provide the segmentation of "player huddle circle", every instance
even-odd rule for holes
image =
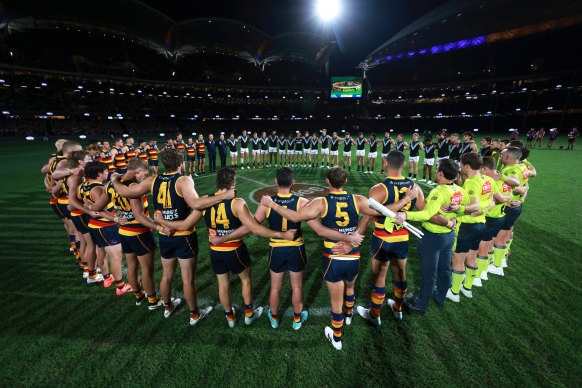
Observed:
[[[459,303],[460,297],[473,298],[473,287],[483,285],[488,273],[503,276],[513,235],[513,225],[521,213],[535,169],[527,160],[530,150],[518,141],[503,144],[499,140],[484,138],[479,152],[470,133],[465,133],[461,143],[456,135],[438,134],[436,144],[430,139],[420,142],[416,133],[409,144],[399,135],[395,141],[388,132],[383,140],[337,136],[336,131],[330,136],[306,136],[317,147],[325,142],[332,156],[341,141],[345,147],[357,146],[356,154],[368,144],[370,156],[382,142],[382,172],[387,171],[385,180],[371,188],[368,197],[347,193],[343,188],[349,172],[338,166],[330,168],[320,190],[321,196],[309,199],[290,192],[295,183],[293,167],[285,166],[277,169],[276,190],[257,195],[259,206],[253,215],[244,200],[236,197],[236,171],[225,166],[216,173],[216,194],[199,197],[193,179],[185,174],[184,151],[171,140],[158,152],[166,173],[157,175],[157,153],[151,153],[152,148],[134,147],[132,141],[113,140],[113,147],[90,145],[85,151],[77,142],[61,140],[57,142],[57,152],[42,169],[52,208],[62,221],[69,237],[76,264],[89,285],[114,286],[117,295],[133,292],[136,306],[144,304],[151,310],[161,310],[167,319],[184,303],[189,307],[191,326],[196,325],[211,313],[212,307],[198,308],[195,277],[199,253],[196,225],[202,218],[208,230],[210,263],[218,282],[219,298],[229,327],[235,327],[238,314],[243,314],[247,326],[263,314],[263,307],[253,307],[252,263],[243,238],[249,233],[269,238],[268,264],[271,278],[271,292],[267,314],[271,327],[278,328],[282,315],[279,310],[281,288],[285,273],[289,271],[293,297],[293,329],[299,330],[309,316],[303,305],[303,274],[308,256],[303,241],[303,222],[323,238],[322,273],[330,295],[331,325],[324,328],[324,335],[335,349],[342,349],[342,328],[352,322],[354,310],[372,325],[381,326],[380,310],[387,295],[386,280],[389,267],[393,278],[393,296],[385,300],[393,317],[401,321],[404,311],[424,314],[432,298],[437,305],[443,305],[446,299]],[[360,245],[372,226],[370,249],[373,276],[369,307],[356,306],[354,284],[359,273]],[[415,299],[407,298],[408,286],[405,270],[409,247],[409,228],[419,239],[417,247],[421,277],[420,289]],[[416,183],[415,159],[420,150],[426,152],[424,178],[434,186],[426,198]],[[230,275],[239,275],[245,311],[237,312],[232,305]],[[160,250],[163,271],[159,296],[154,285],[154,260],[156,249]],[[172,280],[179,265],[182,278],[185,298],[172,298]],[[285,139],[273,133],[274,140],[295,148],[306,139],[298,133],[295,138]],[[195,143],[199,156],[208,149],[208,142],[201,138]],[[409,150],[408,178],[401,173],[407,162],[403,150]],[[150,217],[148,195],[153,199],[154,218]],[[127,266],[127,279],[122,274],[123,256]],[[422,231],[408,223],[421,222]],[[436,163],[435,179],[432,183],[432,167]],[[154,237],[154,229],[159,235],[157,243]],[[434,164],[435,150],[439,156]]]

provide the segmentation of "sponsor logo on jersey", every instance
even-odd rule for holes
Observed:
[[[485,195],[491,193],[492,189],[492,185],[491,185],[490,181],[486,180],[484,184],[482,186],[482,191],[481,195]]]
[[[462,201],[462,194],[459,190],[458,192],[455,192],[450,198],[451,205],[461,205]]]

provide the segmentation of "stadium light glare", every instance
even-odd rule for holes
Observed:
[[[340,2],[339,0],[318,0],[316,7],[316,11],[322,21],[327,22],[331,21],[338,17],[340,13],[341,9]]]
[[[86,135],[79,135],[79,138],[82,139],[86,139]]]
[[[148,118],[151,116],[148,114],[143,115],[147,118]]]
[[[124,138],[127,138],[129,135],[125,133],[123,135]]]
[[[28,141],[33,141],[35,138],[32,136],[27,136],[25,139]]]
[[[85,118],[86,117],[90,116],[90,114],[88,113],[84,113]]]
[[[159,135],[160,137],[164,137],[165,135],[165,133],[160,133]]]

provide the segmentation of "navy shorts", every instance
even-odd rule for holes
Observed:
[[[242,245],[234,250],[228,251],[218,251],[210,249],[210,259],[213,271],[216,275],[228,273],[229,272],[233,274],[238,274],[251,266],[251,260],[246,245],[243,243]]]
[[[125,253],[135,254],[137,256],[142,256],[147,254],[156,250],[157,246],[152,231],[137,235],[131,236],[120,235],[121,242],[122,246],[122,251]]]
[[[63,204],[59,203],[55,206],[57,206],[57,210],[60,218],[65,219],[69,219],[71,218],[70,214],[70,210],[68,208],[68,204]]]
[[[192,162],[196,161],[196,157],[194,156],[187,156],[187,160],[188,162]]]
[[[479,244],[483,239],[485,231],[485,223],[461,223],[457,235],[456,246],[454,250],[455,253],[465,253],[471,250],[478,250]]]
[[[165,259],[170,259],[174,258],[183,259],[189,259],[198,256],[198,242],[196,233],[191,233],[193,234],[178,236],[168,236],[161,234],[159,236],[160,256]]]
[[[505,231],[511,230],[512,227],[517,219],[520,215],[522,211],[522,206],[517,207],[513,208],[506,206],[505,209],[505,216],[504,218],[505,220],[501,228],[501,230],[507,230]]]
[[[201,159],[205,159],[206,155],[205,157],[205,153],[200,153],[202,154],[198,154],[197,156],[199,160]]]
[[[292,272],[299,272],[303,271],[306,265],[306,253],[304,245],[294,246],[270,247],[269,252],[269,262],[268,266],[273,272],[278,273],[284,272],[288,270]]]
[[[494,218],[486,217],[485,230],[484,234],[483,241],[491,241],[499,232],[504,222],[504,217]]]
[[[82,234],[86,234],[90,232],[88,225],[90,217],[86,213],[76,216],[71,216],[72,221],[74,225],[78,232]]]
[[[148,160],[148,163],[150,167],[157,167],[159,163],[159,161],[157,160]]]
[[[347,260],[339,260],[324,256],[322,262],[323,279],[327,281],[334,282],[344,281],[350,282],[355,279],[359,272],[359,265],[360,261],[359,259]]]
[[[99,228],[89,228],[90,234],[93,241],[98,247],[103,248],[120,244],[120,238],[118,232],[118,227],[119,226],[115,225],[108,226]]]
[[[389,261],[394,258],[395,259],[403,260],[407,258],[408,253],[409,241],[391,242],[387,242],[378,237],[373,235],[371,240],[370,251],[370,255],[372,259],[376,259],[380,261],[385,262]]]

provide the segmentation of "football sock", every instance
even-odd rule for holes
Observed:
[[[480,277],[485,270],[486,270],[489,263],[488,258],[487,256],[477,256],[478,271],[477,272],[476,277]]]
[[[355,303],[355,294],[351,294],[353,295],[344,295],[345,303],[344,301],[345,307],[345,314],[346,316],[351,317],[353,313],[353,307]]]
[[[134,294],[136,298],[138,301],[144,298],[145,297],[145,293],[144,292],[140,287],[139,291],[134,291]]]
[[[458,271],[452,270],[452,281],[451,290],[454,294],[458,294],[460,290],[460,287],[465,276],[465,271]]]
[[[112,275],[109,273],[105,275],[104,276],[104,280],[108,280]]]
[[[279,321],[278,320],[278,314],[274,314],[271,310],[270,314],[271,316],[271,320],[275,322]]]
[[[229,322],[234,320],[235,319],[234,314],[234,313],[232,310],[227,312],[225,310],[225,315],[227,319]]]
[[[417,178],[417,174],[414,174],[413,177],[415,180]]]
[[[495,244],[494,249],[494,264],[497,268],[502,266],[502,261],[505,256],[505,254],[507,247],[505,246],[496,246]]]
[[[509,240],[506,245],[508,251],[510,251],[510,249],[513,239],[513,237],[510,237]]]
[[[125,285],[124,281],[123,280],[123,279],[119,280],[116,280],[115,283],[116,287],[119,289],[123,288]]]
[[[301,312],[297,313],[294,312],[294,322],[299,323],[301,320]]]
[[[196,309],[190,311],[190,318],[195,320],[199,319],[200,315],[200,311],[198,307],[194,308]]]
[[[408,176],[408,178],[411,178],[412,177],[412,173],[409,173]]]
[[[334,313],[332,310],[331,315],[331,323],[333,331],[334,336],[333,338],[335,342],[337,342],[341,341],[342,329],[342,328],[344,321],[344,315],[341,313]]]
[[[88,262],[82,262],[83,267],[83,271],[86,272],[88,272]]]
[[[402,311],[402,307],[407,291],[407,281],[405,280],[401,282],[393,281],[394,287],[394,293],[395,297],[394,300],[394,304],[393,306],[396,311]]]
[[[91,271],[89,271],[89,279],[95,279],[97,274],[97,271],[95,270]]]
[[[468,265],[466,265],[466,275],[464,284],[464,288],[468,290],[471,290],[474,279],[475,279],[478,268],[472,267]]]
[[[151,295],[147,294],[149,304],[152,305],[157,303],[159,299],[156,292],[155,292]]]
[[[245,317],[250,318],[253,316],[253,305],[251,304],[247,305],[244,305],[245,315]]]
[[[385,287],[377,287],[371,284],[371,301],[372,303],[370,311],[370,315],[374,318],[380,317],[380,309],[385,297]]]
[[[171,301],[167,303],[165,302],[164,301],[165,310],[168,311],[172,310],[174,306],[173,301]]]

